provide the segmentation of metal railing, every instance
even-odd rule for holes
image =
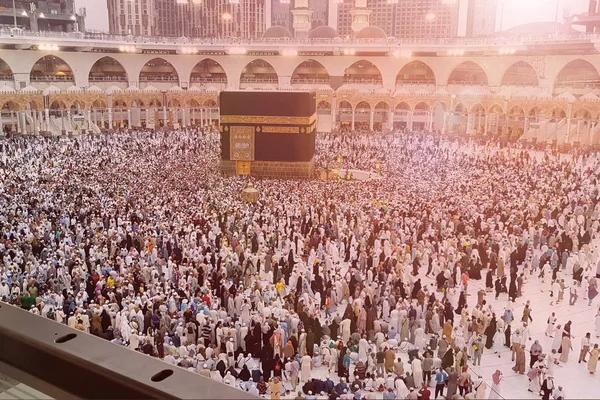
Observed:
[[[91,82],[127,82],[127,76],[120,75],[116,76],[94,76],[90,75],[88,79],[90,83]]]
[[[210,83],[226,83],[228,78],[224,77],[210,77],[196,76],[192,76],[191,75],[190,82],[197,83],[203,82]]]
[[[74,77],[71,75],[31,75],[30,77],[30,81],[45,82],[63,82],[74,81]]]
[[[281,38],[274,39],[260,38],[246,39],[226,37],[220,38],[154,37],[148,36],[116,35],[99,32],[91,32],[83,33],[79,32],[15,31],[6,28],[0,30],[0,37],[43,38],[48,38],[68,40],[88,40],[100,42],[156,44],[220,46],[227,45],[279,44],[312,45],[367,45],[374,44],[396,46],[418,45],[429,46],[469,46],[486,45],[497,46],[556,43],[587,42],[599,38],[598,33],[558,33],[539,35],[509,35],[473,38],[456,37],[440,38],[399,39],[395,38],[369,39],[339,38],[329,39],[315,39]]]
[[[141,83],[142,82],[178,82],[179,80],[180,79],[176,76],[168,75],[140,75],[139,79]]]

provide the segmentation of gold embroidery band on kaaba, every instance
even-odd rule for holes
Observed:
[[[262,128],[262,132],[267,133],[300,133],[300,127],[288,126],[264,126],[261,128],[257,129],[257,133],[258,131],[259,133]]]
[[[234,124],[238,123],[251,124],[267,124],[290,125],[309,125],[316,121],[316,114],[311,115],[313,116],[305,117],[272,116],[270,116],[225,115],[220,115],[220,123],[225,124]]]

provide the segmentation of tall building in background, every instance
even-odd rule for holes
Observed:
[[[492,35],[495,33],[496,21],[498,2],[497,0],[469,0],[467,11],[467,20],[466,35],[469,37],[474,37]]]
[[[85,19],[86,15],[85,8],[78,10],[75,9],[74,0],[4,0],[0,2],[0,26],[13,26],[16,18],[16,26],[29,31],[81,32],[85,31]]]
[[[154,5],[154,0],[107,0],[108,13],[109,19],[109,32],[112,34],[153,36],[158,34],[155,24],[156,12]]]
[[[351,12],[355,7],[355,0],[344,0],[337,5],[337,29],[340,37],[352,37],[353,33],[352,28],[352,17]]]
[[[459,15],[459,0],[400,0],[394,6],[396,9],[396,29],[395,36],[401,39],[413,39],[453,37],[457,36]]]
[[[265,8],[267,0],[204,0],[200,9],[200,37],[225,37],[248,38],[260,38],[266,29],[266,13]]]
[[[293,20],[291,11],[293,8],[293,0],[268,0],[271,4],[271,14],[270,16],[271,26],[282,26],[291,32],[293,29],[292,22]]]
[[[309,0],[309,8],[313,11],[312,18],[312,27],[314,28],[318,26],[328,25],[329,11],[329,1],[325,0]]]
[[[178,8],[183,6],[183,4],[178,4],[177,0],[154,0],[154,6],[156,13],[156,19],[155,24],[156,30],[156,34],[163,37],[174,37],[181,36],[178,31],[179,26],[178,15]]]

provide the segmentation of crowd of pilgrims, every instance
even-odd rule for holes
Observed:
[[[561,326],[551,315],[546,333],[555,336],[556,347],[543,352],[538,342],[528,345],[531,311],[527,304],[521,318],[512,314],[528,280],[541,281],[559,302],[568,282],[589,302],[591,317],[595,316],[596,336],[600,334],[600,316],[595,305],[599,216],[599,158],[592,154],[533,153],[516,147],[451,142],[431,135],[394,134],[378,137],[359,135],[350,140],[328,135],[317,137],[317,162],[372,169],[373,160],[381,161],[384,180],[362,182],[253,180],[261,196],[255,204],[244,203],[238,195],[248,181],[219,174],[219,133],[174,130],[64,139],[14,139],[1,143],[0,184],[0,296],[3,301],[254,394],[272,398],[357,399],[501,398],[502,373],[496,370],[489,385],[468,367],[480,363],[482,354],[508,347],[516,362],[514,371],[529,376],[529,389],[546,400],[565,398],[561,387],[553,381],[554,364],[567,361],[571,337],[570,322]],[[581,356],[591,373],[595,372],[600,349],[590,343]],[[485,279],[485,287],[467,300],[469,281]],[[490,296],[506,298],[508,306],[495,310],[488,302]],[[525,370],[525,350],[530,353],[529,369]]]

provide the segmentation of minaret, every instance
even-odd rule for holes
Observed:
[[[369,17],[372,11],[367,8],[367,0],[356,0],[355,4],[355,8],[351,12],[352,20],[351,27],[355,36],[359,32],[364,28],[369,26]]]
[[[296,38],[308,38],[308,33],[312,27],[312,17],[313,11],[309,7],[308,0],[295,0],[295,8],[291,11],[293,16],[293,23],[294,33]]]

